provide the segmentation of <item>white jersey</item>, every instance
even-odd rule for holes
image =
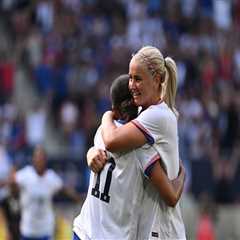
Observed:
[[[143,175],[141,171],[139,163],[136,158],[136,151],[130,151],[132,152],[117,154],[111,154],[112,157],[105,166],[103,170],[98,175],[91,172],[88,192],[87,197],[82,207],[80,215],[74,220],[73,231],[79,236],[81,240],[91,239],[98,240],[133,240],[139,238],[136,236],[137,232],[139,215],[141,208],[141,202],[143,194]],[[95,136],[94,143],[96,148],[104,149],[100,128],[99,128]]]
[[[155,161],[159,159],[159,155],[166,168],[167,173],[170,180],[174,179],[178,176],[179,168],[178,134],[177,129],[177,119],[173,112],[168,108],[167,104],[163,102],[156,105],[151,106],[140,114],[132,123],[136,125],[144,134],[149,143],[154,147],[150,149],[146,144],[145,147],[147,151],[141,151],[141,156],[136,156],[140,159],[142,168],[145,174],[148,175]],[[140,218],[139,239],[144,239],[181,240],[186,239],[185,234],[185,230],[181,214],[179,202],[174,208],[168,206],[164,203],[156,189],[148,182],[146,182],[146,187],[144,193],[142,218]],[[152,154],[148,151],[153,151]],[[149,156],[153,156],[150,159]]]
[[[60,177],[52,170],[47,170],[42,176],[38,175],[33,166],[27,166],[20,170],[16,172],[16,181],[20,189],[21,218],[20,229],[23,236],[29,237],[33,237],[52,236],[54,231],[54,214],[53,210],[52,201],[53,196],[62,186],[62,181]]]

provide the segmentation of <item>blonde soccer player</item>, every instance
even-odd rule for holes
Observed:
[[[175,179],[178,175],[180,163],[179,159],[178,140],[177,122],[178,114],[175,108],[175,99],[177,87],[177,68],[173,59],[169,57],[164,58],[162,54],[157,48],[151,46],[147,46],[140,49],[132,58],[129,65],[129,87],[136,105],[142,108],[142,110],[138,117],[121,127],[117,127],[114,121],[114,117],[111,111],[106,112],[102,119],[102,131],[103,139],[106,149],[112,152],[119,152],[126,151],[140,147],[147,143],[153,146],[160,156],[162,162],[166,169],[167,175],[170,179]],[[172,207],[166,205],[155,189],[150,188],[144,200],[150,207],[145,211],[140,224],[142,227],[139,232],[141,239],[161,239],[168,240],[177,239],[185,240],[185,230],[179,203]],[[158,178],[158,170],[159,166],[157,157],[147,162],[143,162],[143,166],[148,173],[150,179],[154,181]]]

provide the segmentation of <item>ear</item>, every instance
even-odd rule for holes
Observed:
[[[156,74],[154,78],[154,81],[158,87],[159,86],[163,83],[162,80],[162,76],[161,78],[160,74]]]

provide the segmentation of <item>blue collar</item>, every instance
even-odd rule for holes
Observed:
[[[128,122],[124,120],[118,119],[117,122],[121,124],[126,124]]]

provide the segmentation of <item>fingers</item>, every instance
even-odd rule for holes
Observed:
[[[96,173],[97,173],[102,170],[103,166],[104,168],[104,164],[100,159],[99,161],[98,157],[96,157],[93,159],[92,160],[90,164],[90,168]]]
[[[99,161],[101,161],[105,166],[105,164],[107,161],[107,155],[106,151],[103,150],[99,150]]]
[[[103,165],[100,161],[99,163],[93,163],[89,166],[92,171],[96,173],[100,172],[104,166]]]
[[[88,165],[93,172],[97,173],[102,170],[107,160],[107,156],[104,150],[94,148],[90,148],[87,154],[87,161]]]

